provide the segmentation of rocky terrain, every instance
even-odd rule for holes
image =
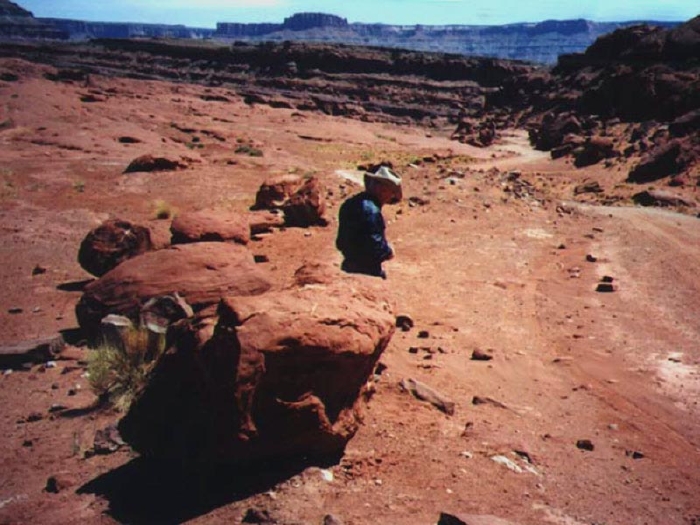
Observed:
[[[0,430],[5,446],[0,462],[0,523],[320,523],[623,524],[700,522],[700,390],[697,165],[691,158],[696,62],[678,49],[693,49],[696,20],[672,33],[638,28],[614,35],[552,71],[520,63],[329,45],[246,45],[222,47],[164,42],[101,41],[88,45],[14,43],[0,47],[0,257],[3,297],[0,306]],[[360,189],[363,169],[388,162],[403,176],[404,202],[383,209],[396,258],[385,264],[388,280],[342,274],[334,242],[340,202]],[[131,408],[109,406],[86,372],[96,355],[92,333],[106,328],[105,314],[122,314],[167,339],[152,368],[135,391]],[[604,72],[650,78],[649,93],[669,84],[680,97],[665,97],[664,111],[635,120],[629,113],[594,113],[595,92],[608,78]],[[678,139],[677,173],[648,183],[630,180],[654,148]],[[593,163],[580,161],[593,146],[611,155]],[[634,205],[656,202],[665,195],[669,210]],[[647,45],[660,55],[643,60],[636,54]]]

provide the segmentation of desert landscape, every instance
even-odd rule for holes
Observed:
[[[18,42],[0,47],[0,215],[2,219],[0,430],[5,446],[0,461],[0,524],[34,523],[521,524],[700,524],[700,309],[698,191],[700,180],[698,18],[672,30],[633,27],[600,39],[585,54],[563,57],[554,70],[523,63],[327,45],[286,44],[221,47],[158,41],[101,41],[79,44]],[[169,343],[127,416],[95,393],[87,370],[95,351],[90,332],[106,313],[135,314],[161,283],[196,307],[167,330]],[[345,382],[358,395],[339,408],[330,431],[298,437],[271,422],[265,443],[257,448],[247,391],[287,381],[290,373],[264,345],[280,331],[274,345],[318,349],[326,339],[313,331],[323,324],[331,341],[361,347],[352,357],[338,350],[340,376],[318,379],[335,366],[320,360],[314,376],[328,391]],[[396,258],[386,263],[387,280],[343,274],[335,242],[339,205],[360,189],[364,170],[388,163],[403,177],[404,200],[383,210]],[[226,345],[265,349],[267,381],[251,372],[241,390],[220,390],[237,401],[241,428],[218,428],[234,448],[201,448],[197,434],[199,404],[188,405],[188,367],[204,366],[212,376],[229,365],[217,352]],[[78,256],[89,232],[114,219],[149,229],[147,252],[88,273]],[[206,456],[206,471],[171,459],[189,448]],[[186,253],[207,249],[198,274],[188,282]],[[155,419],[172,421],[172,435],[156,438],[145,430]],[[282,204],[263,199],[274,183],[283,186]],[[319,457],[296,453],[317,438]],[[293,405],[307,410],[311,399],[303,392]],[[211,455],[233,460],[212,467]],[[234,221],[236,234],[220,233]],[[238,445],[250,455],[240,463]],[[301,213],[288,205],[301,198]]]

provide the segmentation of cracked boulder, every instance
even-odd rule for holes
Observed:
[[[255,463],[267,459],[319,461],[337,457],[358,429],[361,409],[371,389],[369,383],[375,366],[395,330],[393,307],[382,281],[362,276],[349,276],[336,270],[337,278],[330,282],[320,278],[310,285],[306,274],[291,288],[253,297],[231,296],[224,299],[218,305],[172,327],[169,335],[170,347],[158,360],[146,384],[119,425],[120,434],[138,452],[145,456],[208,465],[219,463]]]
[[[90,231],[81,243],[78,255],[78,261],[82,268],[93,275],[100,277],[117,266],[122,262],[128,259],[144,253],[153,249],[150,231],[147,227],[137,225],[125,220],[116,219],[106,221],[96,228]]]
[[[126,261],[85,287],[84,293],[76,307],[76,316],[81,328],[89,336],[98,333],[101,319],[110,314],[123,315],[137,323],[143,307],[151,298],[177,293],[195,311],[217,304],[220,298],[231,294],[252,295],[263,293],[270,289],[271,285],[249,250],[243,246],[234,243],[203,242],[173,246],[162,250],[149,252]]]

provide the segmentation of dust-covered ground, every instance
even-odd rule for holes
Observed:
[[[503,523],[490,516],[521,524],[700,524],[700,286],[700,224],[695,217],[642,208],[597,206],[587,193],[574,197],[574,187],[589,179],[623,198],[638,190],[624,184],[625,165],[581,170],[528,148],[525,132],[513,131],[504,143],[484,151],[448,140],[451,130],[400,127],[246,104],[223,89],[92,76],[89,83],[48,81],[42,74],[51,68],[5,58],[0,65],[19,79],[0,82],[0,280],[0,343],[4,345],[48,336],[77,327],[73,310],[85,281],[91,278],[77,263],[78,246],[88,231],[107,218],[124,218],[151,227],[159,244],[167,244],[169,221],[155,219],[156,210],[248,210],[263,179],[284,173],[315,174],[327,188],[329,227],[278,230],[251,244],[277,286],[287,283],[302,263],[320,260],[341,263],[334,246],[337,210],[344,197],[358,191],[356,166],[390,160],[405,179],[405,201],[384,211],[396,258],[385,265],[399,314],[411,316],[416,326],[408,332],[398,331],[380,361],[384,366],[358,432],[339,464],[296,470],[268,464],[256,472],[228,472],[207,480],[191,480],[146,465],[124,446],[110,454],[95,453],[95,433],[117,421],[119,414],[90,408],[95,399],[84,376],[88,348],[68,347],[52,368],[42,365],[0,376],[0,432],[4,445],[0,460],[0,523],[239,523],[257,509],[259,522],[320,524],[329,513],[346,524],[433,524],[442,512],[471,517],[469,523]],[[406,377],[423,381],[456,403],[455,415],[447,415],[401,391],[397,383]],[[124,174],[127,164],[143,153],[185,160],[186,170]],[[616,292],[595,292],[599,281],[612,276]],[[471,360],[476,348],[494,357],[489,361]],[[241,144],[262,150],[261,158],[245,154]],[[58,481],[57,493],[45,490],[51,476]]]

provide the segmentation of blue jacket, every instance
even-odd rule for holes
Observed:
[[[346,200],[342,205],[339,212],[339,225],[336,246],[343,254],[345,258],[344,267],[355,268],[361,273],[377,274],[377,271],[381,273],[381,263],[392,256],[392,250],[385,238],[385,224],[379,203],[367,192],[362,192]],[[361,271],[366,267],[371,271]]]

